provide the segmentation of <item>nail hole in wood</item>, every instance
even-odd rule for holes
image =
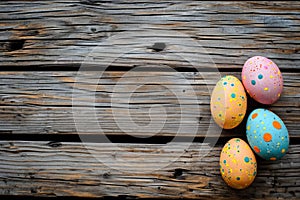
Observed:
[[[183,171],[183,170],[179,168],[175,169],[175,170],[173,174],[174,178],[178,179],[181,175],[182,177]]]
[[[37,189],[35,188],[31,188],[31,193],[33,194],[37,193]]]
[[[96,33],[97,31],[98,30],[94,27],[92,27],[90,28],[91,32]]]
[[[22,39],[20,40],[13,40],[9,41],[7,48],[7,51],[14,51],[22,49],[24,45],[25,41],[26,40],[22,40]]]
[[[110,177],[110,173],[108,172],[107,172],[103,174],[103,178],[107,179],[108,178]]]
[[[157,52],[163,51],[165,49],[166,45],[167,44],[163,43],[157,42],[159,43],[155,43],[152,47],[149,48],[152,49]]]

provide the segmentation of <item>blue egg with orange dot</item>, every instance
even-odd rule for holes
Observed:
[[[230,187],[237,189],[242,189],[246,188],[251,185],[255,178],[257,173],[257,164],[255,156],[248,144],[240,138],[233,138],[226,143],[221,152],[220,157],[220,172],[223,179]]]
[[[283,121],[274,113],[268,110],[259,108],[252,111],[247,120],[246,131],[247,138],[250,145],[256,154],[263,158],[267,160],[278,160],[282,158],[286,153],[288,149],[289,145],[289,136],[288,131]]]

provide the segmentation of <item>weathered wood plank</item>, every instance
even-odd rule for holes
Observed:
[[[27,70],[29,66],[36,66],[43,67],[48,65],[67,66],[79,65],[95,46],[102,45],[104,41],[118,35],[131,31],[133,35],[106,49],[101,54],[96,56],[95,64],[109,64],[100,62],[116,57],[116,50],[125,46],[134,47],[138,44],[140,48],[133,52],[126,52],[126,56],[115,61],[112,65],[117,66],[129,67],[142,66],[149,63],[159,67],[164,64],[174,67],[192,67],[189,63],[185,62],[179,56],[174,56],[174,52],[183,52],[183,47],[189,47],[182,35],[183,33],[196,44],[198,43],[207,51],[203,51],[199,48],[193,48],[185,52],[189,60],[197,60],[197,67],[212,67],[212,63],[207,61],[208,53],[219,68],[240,68],[246,59],[254,55],[264,55],[272,59],[276,59],[276,63],[282,68],[293,69],[300,65],[299,53],[300,23],[299,13],[300,5],[299,1],[277,2],[210,2],[188,1],[154,1],[148,2],[139,0],[129,1],[103,1],[76,0],[72,1],[53,1],[49,2],[39,1],[30,2],[22,1],[12,1],[0,3],[0,66],[17,66]],[[160,52],[154,52],[150,47],[157,41],[166,42],[166,48]],[[138,31],[144,27],[149,32],[148,36],[144,32]],[[177,44],[181,49],[175,48]],[[153,37],[153,32],[157,33]]]
[[[95,107],[98,121],[104,133],[108,135],[126,135],[116,122],[117,118],[122,122],[127,134],[135,135],[152,136],[154,133],[142,127],[153,121],[153,128],[159,127],[165,118],[166,121],[160,131],[155,132],[157,136],[174,136],[178,132],[180,121],[184,136],[191,136],[193,130],[198,129],[197,136],[204,137],[207,133],[211,118],[209,105],[210,101],[209,89],[212,90],[218,77],[216,73],[205,72],[201,73],[187,72],[135,72],[125,76],[126,72],[105,72],[97,85],[95,81],[99,77],[93,72],[85,72],[86,80],[74,85],[76,77],[76,72],[0,72],[0,133],[5,134],[76,134],[76,131],[72,107],[72,95],[74,91],[74,105],[87,109],[81,113],[83,118],[90,116],[90,106],[93,106],[93,100],[88,97],[91,91],[96,90]],[[300,120],[299,114],[300,108],[300,73],[283,73],[284,81],[284,92],[279,101],[267,108],[275,112],[283,119],[289,130],[290,136],[299,138]],[[239,136],[245,131],[245,123],[233,131],[224,131],[220,137]],[[219,130],[213,122],[214,127],[208,136],[217,137]],[[131,120],[141,126],[140,130],[131,130]],[[251,101],[249,105],[248,112],[261,105]],[[82,134],[94,134],[87,129]],[[233,72],[232,75],[240,76],[240,72]],[[149,110],[155,106],[160,109]],[[221,73],[222,76],[227,73]]]
[[[258,160],[258,173],[253,185],[243,191],[232,190],[223,182],[219,172],[219,156],[221,147],[215,147],[204,157],[200,156],[209,147],[205,144],[193,143],[189,148],[182,152],[180,151],[182,143],[174,143],[167,149],[162,145],[138,144],[114,144],[89,143],[84,146],[79,143],[62,143],[55,145],[43,142],[0,141],[0,193],[8,195],[59,196],[109,197],[126,196],[137,198],[160,198],[164,197],[173,198],[196,198],[211,199],[211,197],[223,199],[252,199],[256,198],[271,199],[279,198],[290,199],[300,198],[299,176],[300,162],[300,145],[291,145],[288,153],[281,161],[269,162]],[[92,150],[102,162],[89,153],[86,148]],[[152,172],[153,167],[160,166],[167,165]],[[173,163],[170,160],[180,155]],[[117,166],[124,167],[117,170],[113,168]],[[121,149],[116,149],[115,145]]]
[[[55,1],[8,1],[0,3],[0,98],[0,136],[9,136],[13,134],[20,134],[27,139],[31,139],[32,134],[73,136],[77,135],[72,109],[72,92],[77,107],[87,107],[94,104],[84,92],[96,90],[96,108],[97,118],[105,134],[115,136],[130,134],[137,137],[150,137],[154,133],[147,130],[134,131],[122,131],[115,121],[114,112],[128,130],[131,128],[129,117],[137,124],[143,126],[147,125],[152,117],[156,128],[163,120],[164,108],[167,114],[167,119],[157,136],[174,136],[177,132],[179,122],[182,122],[183,135],[190,138],[194,127],[198,128],[198,137],[204,137],[209,125],[209,91],[215,84],[216,74],[206,72],[209,78],[204,80],[199,73],[150,72],[133,74],[122,80],[121,86],[115,87],[125,72],[106,72],[98,84],[84,82],[74,85],[76,72],[8,72],[4,70],[22,69],[40,69],[49,66],[70,70],[76,69],[87,55],[97,46],[103,47],[87,63],[114,66],[114,70],[126,69],[148,65],[159,70],[165,66],[190,70],[192,61],[199,68],[215,68],[214,62],[219,69],[233,71],[228,73],[239,76],[239,72],[246,59],[254,55],[262,55],[273,59],[284,72],[285,87],[283,95],[280,100],[269,108],[278,114],[285,122],[289,130],[292,144],[287,155],[282,160],[274,162],[258,161],[258,175],[253,185],[245,191],[236,191],[227,187],[221,179],[218,167],[218,160],[221,147],[217,145],[206,157],[200,158],[208,146],[195,143],[181,153],[184,142],[168,144],[170,148],[164,149],[162,144],[135,144],[89,143],[84,146],[79,143],[0,141],[0,195],[27,196],[116,197],[143,198],[189,198],[252,199],[256,198],[269,199],[300,199],[300,155],[299,137],[300,123],[300,81],[299,70],[300,2],[224,2],[172,1],[155,1],[147,2],[143,0],[123,1],[107,1],[87,0]],[[224,131],[220,137],[244,137],[245,124],[232,131]],[[155,50],[151,46],[158,41],[166,44],[165,48]],[[93,151],[106,165],[96,160],[86,149]],[[214,128],[208,137],[217,137],[218,128]],[[130,97],[130,104],[127,100],[131,88],[138,88]],[[147,171],[161,165],[170,164],[155,171]],[[96,74],[89,74],[90,81],[98,78]],[[251,102],[249,110],[261,105]],[[126,54],[114,60],[120,50]],[[180,103],[174,94],[180,94],[183,98]],[[193,89],[198,98],[198,103],[193,100]],[[94,132],[79,132],[91,136]],[[113,46],[104,42],[113,40]],[[89,111],[85,111],[83,117],[90,115]],[[135,48],[128,53],[125,48]],[[153,81],[144,86],[145,80]],[[125,113],[128,108],[130,112],[130,117]],[[175,54],[181,52],[184,58]],[[120,35],[124,39],[115,39]],[[117,167],[120,171],[109,167]]]

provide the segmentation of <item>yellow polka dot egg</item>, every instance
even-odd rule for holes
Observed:
[[[277,160],[283,157],[286,153],[288,149],[289,143],[289,136],[288,131],[285,125],[281,119],[274,113],[268,110],[264,109],[256,109],[251,112],[247,120],[246,129],[246,133],[248,141],[251,147],[256,154],[263,158],[267,160]]]
[[[237,189],[243,189],[248,187],[254,180],[256,176],[257,172],[257,164],[255,156],[251,149],[246,142],[241,139],[237,138],[233,138],[226,143],[221,152],[220,159],[220,169],[221,175],[224,181],[231,187]]]
[[[211,98],[210,106],[212,115],[216,123],[222,128],[226,129],[230,129],[234,128],[239,125],[242,121],[245,115],[247,107],[247,97],[243,86],[239,79],[234,76],[229,75],[225,76],[218,81],[212,93]]]

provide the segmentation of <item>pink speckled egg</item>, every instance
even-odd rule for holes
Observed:
[[[283,87],[283,79],[280,71],[277,65],[271,60],[265,57],[259,56],[254,56],[246,61],[243,67],[242,72],[242,81],[245,88],[249,95],[258,102],[264,104],[271,104],[277,101],[282,93]]]

